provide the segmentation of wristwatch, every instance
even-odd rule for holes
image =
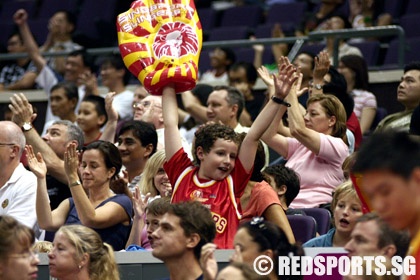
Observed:
[[[22,129],[24,132],[27,131],[31,130],[33,127],[31,123],[30,122],[26,122],[22,125]]]

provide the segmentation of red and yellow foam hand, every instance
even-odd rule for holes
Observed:
[[[195,86],[198,76],[198,62],[202,44],[202,29],[193,0],[157,0],[153,1],[143,0],[133,1],[130,9],[118,16],[117,21],[118,40],[120,52],[126,66],[132,74],[136,76],[148,91],[154,95],[161,95],[164,87],[169,84],[173,84],[177,93],[191,89]]]

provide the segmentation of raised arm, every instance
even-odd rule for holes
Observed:
[[[34,151],[31,145],[27,145],[25,149],[29,167],[32,172],[34,173],[37,178],[37,185],[36,208],[37,219],[40,227],[46,230],[54,231],[64,224],[66,219],[69,208],[68,205],[68,201],[66,200],[61,203],[56,210],[52,211],[49,202],[49,198],[47,190],[46,179],[47,167],[43,159],[42,155],[38,152],[35,157]]]
[[[314,60],[315,64],[313,72],[313,86],[309,91],[309,97],[313,94],[323,94],[322,86],[324,85],[324,77],[328,72],[330,65],[330,60],[327,51],[321,51],[318,55]],[[319,85],[322,87],[317,89],[317,85]]]
[[[252,168],[258,144],[258,141],[267,129],[272,121],[279,112],[279,106],[286,106],[280,102],[286,97],[292,86],[297,79],[296,70],[286,57],[281,57],[279,65],[279,72],[278,76],[275,76],[275,100],[270,99],[269,101],[253,123],[242,144],[239,153],[239,158],[245,169],[248,171]]]
[[[13,16],[14,21],[18,27],[23,40],[23,42],[28,52],[31,59],[34,63],[39,73],[42,70],[46,64],[46,60],[41,54],[38,46],[32,35],[31,31],[27,22],[28,17],[27,12],[23,9],[19,9]]]
[[[71,143],[67,146],[64,158],[66,173],[68,177],[68,183],[80,221],[85,226],[93,228],[107,228],[114,225],[128,221],[129,217],[123,208],[119,204],[110,202],[103,205],[103,206],[95,208],[89,199],[80,181],[78,173],[79,161],[79,155],[76,149],[77,147],[75,143]]]
[[[305,124],[304,118],[301,111],[299,107],[297,88],[296,87],[292,89],[287,97],[287,101],[292,105],[288,110],[288,114],[289,128],[292,136],[314,153],[317,154],[319,153],[320,145],[320,136],[318,132],[314,130],[307,128]],[[308,113],[311,114],[311,112]]]
[[[54,177],[61,182],[67,183],[67,177],[64,170],[64,162],[56,154],[51,148],[41,137],[34,128],[23,132],[25,133],[26,143],[32,146],[35,153],[41,153],[43,156],[43,161],[45,161],[49,174]],[[23,93],[15,94],[10,98],[11,103],[9,107],[13,113],[12,120],[14,122],[20,127],[22,127],[24,123],[32,123],[36,116],[33,112],[32,106],[26,97]]]
[[[108,118],[108,120],[104,128],[104,130],[100,138],[100,140],[107,141],[113,143],[114,143],[115,139],[115,137],[118,121],[118,113],[112,105],[114,97],[117,94],[114,92],[110,92],[106,95],[105,100],[105,106]]]
[[[178,127],[178,109],[176,97],[176,93],[173,87],[169,86],[164,88],[162,98],[163,115],[164,123],[164,133],[165,153],[168,161],[178,150],[182,148],[181,136]]]
[[[201,104],[197,97],[195,97],[193,93],[190,91],[186,91],[182,93],[181,92],[182,101],[184,105],[185,109],[193,118],[199,122],[204,123],[208,122],[207,121],[207,108]]]
[[[132,244],[135,244],[141,247],[142,243],[142,233],[144,226],[145,228],[144,215],[148,200],[152,194],[148,193],[143,199],[138,186],[136,186],[135,191],[133,195],[133,209],[134,211],[133,222],[131,230],[126,246],[127,247]]]

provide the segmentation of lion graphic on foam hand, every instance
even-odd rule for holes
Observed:
[[[193,30],[190,26],[180,22],[174,22],[172,23],[168,23],[162,26],[156,36],[153,44],[153,48],[155,55],[158,59],[165,57],[178,58],[190,54],[197,54],[199,46],[198,39]]]

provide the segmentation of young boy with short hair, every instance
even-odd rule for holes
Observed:
[[[209,124],[204,126],[196,132],[195,143],[193,153],[199,166],[194,165],[183,150],[178,125],[178,119],[176,93],[173,86],[164,87],[162,100],[165,131],[165,149],[167,161],[164,166],[173,187],[172,202],[178,202],[188,200],[194,200],[199,201],[211,210],[216,226],[216,235],[215,242],[219,249],[232,248],[234,235],[241,218],[239,200],[243,193],[251,173],[259,139],[265,131],[281,106],[285,107],[283,100],[297,79],[296,70],[285,57],[278,66],[280,74],[276,77],[277,83],[275,100],[267,103],[264,111],[255,121],[240,147],[236,134],[232,129],[220,124]]]

